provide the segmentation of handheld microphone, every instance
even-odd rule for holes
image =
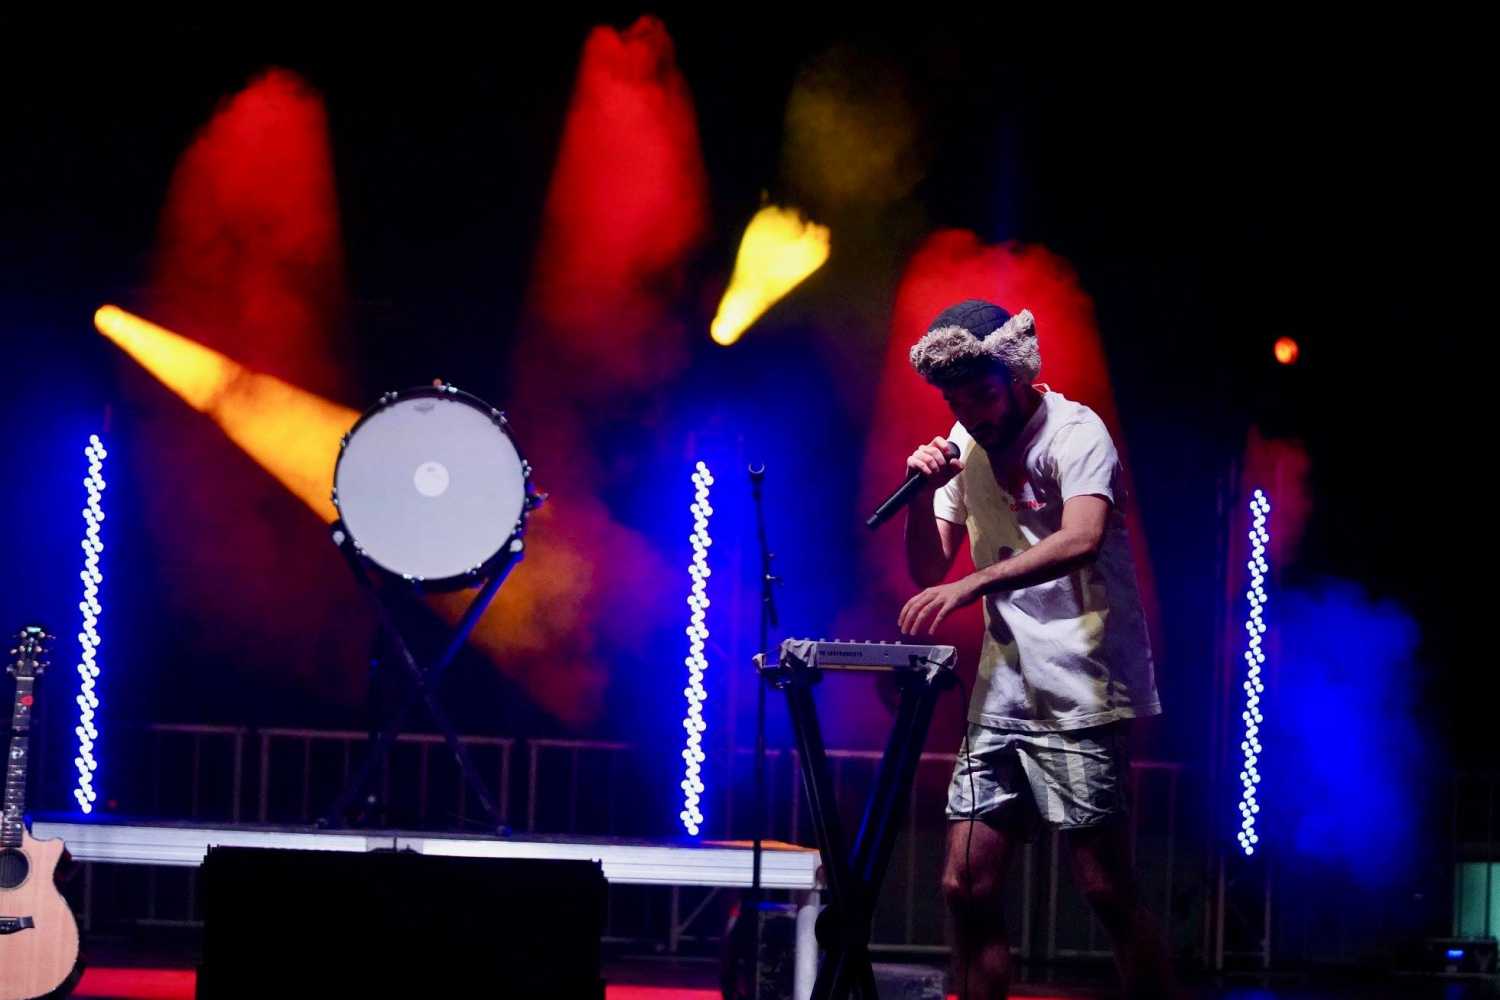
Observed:
[[[913,497],[920,491],[927,476],[920,472],[912,471],[904,483],[876,508],[875,512],[867,519],[866,524],[869,529],[873,530],[877,528],[910,502]],[[959,458],[960,450],[953,442],[947,441],[944,450],[946,455],[950,460]]]

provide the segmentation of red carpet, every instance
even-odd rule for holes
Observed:
[[[88,968],[72,995],[77,997],[116,998],[123,1000],[194,1000],[195,977],[193,969],[110,968]]]

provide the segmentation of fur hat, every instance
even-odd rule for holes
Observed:
[[[982,300],[967,300],[944,310],[932,323],[927,333],[910,349],[910,362],[923,379],[935,385],[943,385],[973,377],[994,361],[1005,367],[1014,383],[1030,385],[1040,372],[1041,362],[1033,315],[1025,308],[1013,316],[1001,307]]]

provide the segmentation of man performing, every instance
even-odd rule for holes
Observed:
[[[1013,852],[1045,822],[1063,831],[1077,883],[1110,937],[1127,997],[1175,996],[1163,935],[1140,901],[1130,862],[1126,814],[1128,719],[1160,714],[1148,635],[1128,545],[1120,463],[1109,432],[1093,410],[1033,383],[1041,366],[1033,317],[1025,310],[1014,316],[987,301],[969,300],[945,310],[909,353],[916,372],[942,393],[957,421],[949,436],[958,458],[941,437],[915,449],[907,468],[925,474],[925,487],[910,506],[904,541],[911,577],[923,590],[904,604],[898,620],[904,634],[930,633],[953,610],[983,598],[985,631],[965,740],[948,793],[949,830],[943,888],[955,921],[960,995],[974,1000],[1006,997],[1012,961],[1001,909],[1002,887]],[[976,570],[957,582],[943,583],[966,533]]]

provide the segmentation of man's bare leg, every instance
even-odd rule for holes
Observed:
[[[1011,858],[1020,839],[1014,832],[979,821],[958,820],[949,823],[943,890],[954,921],[956,939],[957,989],[960,1000],[1003,1000],[1008,994],[1011,975],[1011,954],[1002,911],[1002,891]]]

